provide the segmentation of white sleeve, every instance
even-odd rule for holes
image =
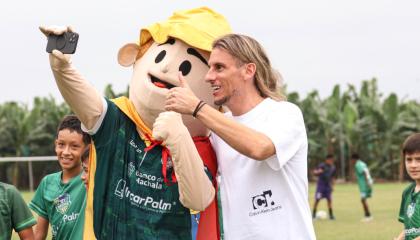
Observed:
[[[271,123],[267,125],[265,133],[272,141],[275,147],[276,153],[266,160],[269,166],[274,170],[278,170],[281,168],[298,153],[301,148],[307,148],[306,130],[305,127],[302,114],[299,108],[291,103],[286,108],[267,119]]]
[[[87,129],[82,122],[81,127],[82,131],[83,131],[89,134],[90,135],[94,135],[99,129],[102,123],[107,112],[107,108],[108,106],[107,101],[103,98],[102,97],[102,102],[103,110],[99,118],[95,124],[92,128],[93,129]]]

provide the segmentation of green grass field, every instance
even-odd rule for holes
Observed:
[[[401,198],[402,191],[409,183],[383,183],[383,184],[374,184],[373,197],[367,201],[374,219],[370,222],[362,222],[360,221],[363,216],[363,211],[357,184],[344,184],[336,185],[333,195],[333,207],[336,221],[324,220],[315,220],[314,223],[317,239],[322,240],[377,240],[392,239],[402,231],[403,225],[397,221]],[[310,185],[310,203],[312,208],[314,197],[315,185]],[[318,210],[323,210],[327,211],[327,207],[326,200],[322,200],[319,205]]]
[[[318,220],[314,221],[315,230],[318,240],[377,240],[392,239],[400,233],[403,227],[397,220],[402,191],[409,183],[383,183],[374,185],[373,197],[367,201],[369,205],[374,218],[372,222],[359,222],[363,216],[363,212],[357,185],[353,184],[337,184],[333,193],[333,207],[336,221],[324,220]],[[311,184],[309,196],[312,209],[315,188],[314,184]],[[33,192],[22,192],[24,198],[28,203],[33,196]],[[327,211],[327,205],[325,200],[321,200],[317,210],[323,210]],[[19,239],[15,233],[11,239]]]

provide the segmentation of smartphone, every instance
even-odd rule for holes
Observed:
[[[79,34],[74,32],[66,32],[61,35],[57,35],[51,34],[48,37],[48,41],[46,49],[47,52],[50,53],[55,49],[60,51],[64,54],[74,54],[76,50],[77,45],[79,36]]]

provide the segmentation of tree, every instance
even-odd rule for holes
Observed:
[[[7,155],[11,155],[19,157],[26,153],[29,142],[29,138],[32,127],[32,120],[31,115],[28,109],[27,105],[16,103],[18,102],[8,102],[3,105],[1,109],[0,116],[0,150]],[[17,187],[19,176],[19,163],[15,162],[13,167],[12,174],[12,183]]]
[[[124,92],[119,93],[115,93],[113,89],[112,90],[112,86],[111,84],[107,84],[105,88],[104,93],[105,97],[109,99],[117,98],[123,96],[124,96],[128,97],[129,87],[126,88],[128,89]]]
[[[402,179],[404,174],[402,162],[400,158],[400,150],[402,142],[409,134],[420,131],[420,104],[415,101],[404,102],[399,100],[396,94],[392,93],[384,99],[376,86],[378,81],[374,78],[363,82],[359,92],[351,83],[345,91],[341,91],[340,86],[335,85],[330,96],[322,100],[316,90],[311,92],[301,101],[299,94],[293,92],[288,94],[288,100],[298,105],[302,110],[307,130],[309,149],[308,155],[310,167],[314,167],[316,163],[323,160],[326,153],[333,153],[339,160],[336,165],[340,170],[339,175],[343,178],[353,178],[353,168],[349,161],[351,153],[357,152],[370,167],[374,177],[388,179]]]
[[[54,155],[54,140],[58,123],[65,115],[71,112],[66,104],[57,105],[52,97],[46,98],[37,98],[34,99],[32,110],[29,110],[27,105],[15,102],[6,102],[0,106],[0,156],[15,156],[19,157],[32,155],[37,156]],[[19,183],[19,179],[26,179],[26,176],[18,177],[28,172],[22,171],[24,163],[13,163],[11,174],[7,174],[10,164],[5,163],[3,169],[3,176],[12,175],[12,183],[17,187]],[[39,170],[45,171],[50,168],[50,164],[41,162]]]

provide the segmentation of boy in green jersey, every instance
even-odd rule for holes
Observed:
[[[88,179],[89,172],[89,157],[90,151],[88,147],[84,152],[81,157],[82,163],[83,172],[81,178],[85,186],[87,190],[88,188],[89,177]]]
[[[361,195],[361,201],[364,211],[364,213],[365,217],[361,220],[364,222],[370,221],[374,218],[371,215],[367,202],[367,198],[370,198],[372,195],[372,189],[373,181],[370,175],[369,170],[365,162],[362,161],[357,153],[353,153],[351,157],[351,161],[354,166],[360,193]]]
[[[25,240],[33,239],[34,237],[32,226],[36,224],[36,221],[31,212],[28,208],[24,200],[18,190],[12,185],[0,182],[0,240],[6,240],[11,239],[13,228],[18,234],[20,239]]]
[[[90,144],[90,136],[82,131],[80,121],[75,115],[71,115],[65,117],[59,125],[55,142],[55,151],[62,171],[56,173],[50,174],[43,178],[35,193],[34,197],[28,206],[38,214],[38,222],[35,229],[35,239],[45,239],[48,233],[49,224],[51,224],[53,239],[82,239],[85,202],[86,198],[86,191],[81,176],[83,170],[82,165],[81,156]]]
[[[402,148],[402,153],[405,165],[406,170],[408,175],[415,181],[411,184],[403,191],[398,220],[404,224],[404,229],[398,237],[397,240],[420,240],[420,133],[416,133],[408,137],[405,141]]]

